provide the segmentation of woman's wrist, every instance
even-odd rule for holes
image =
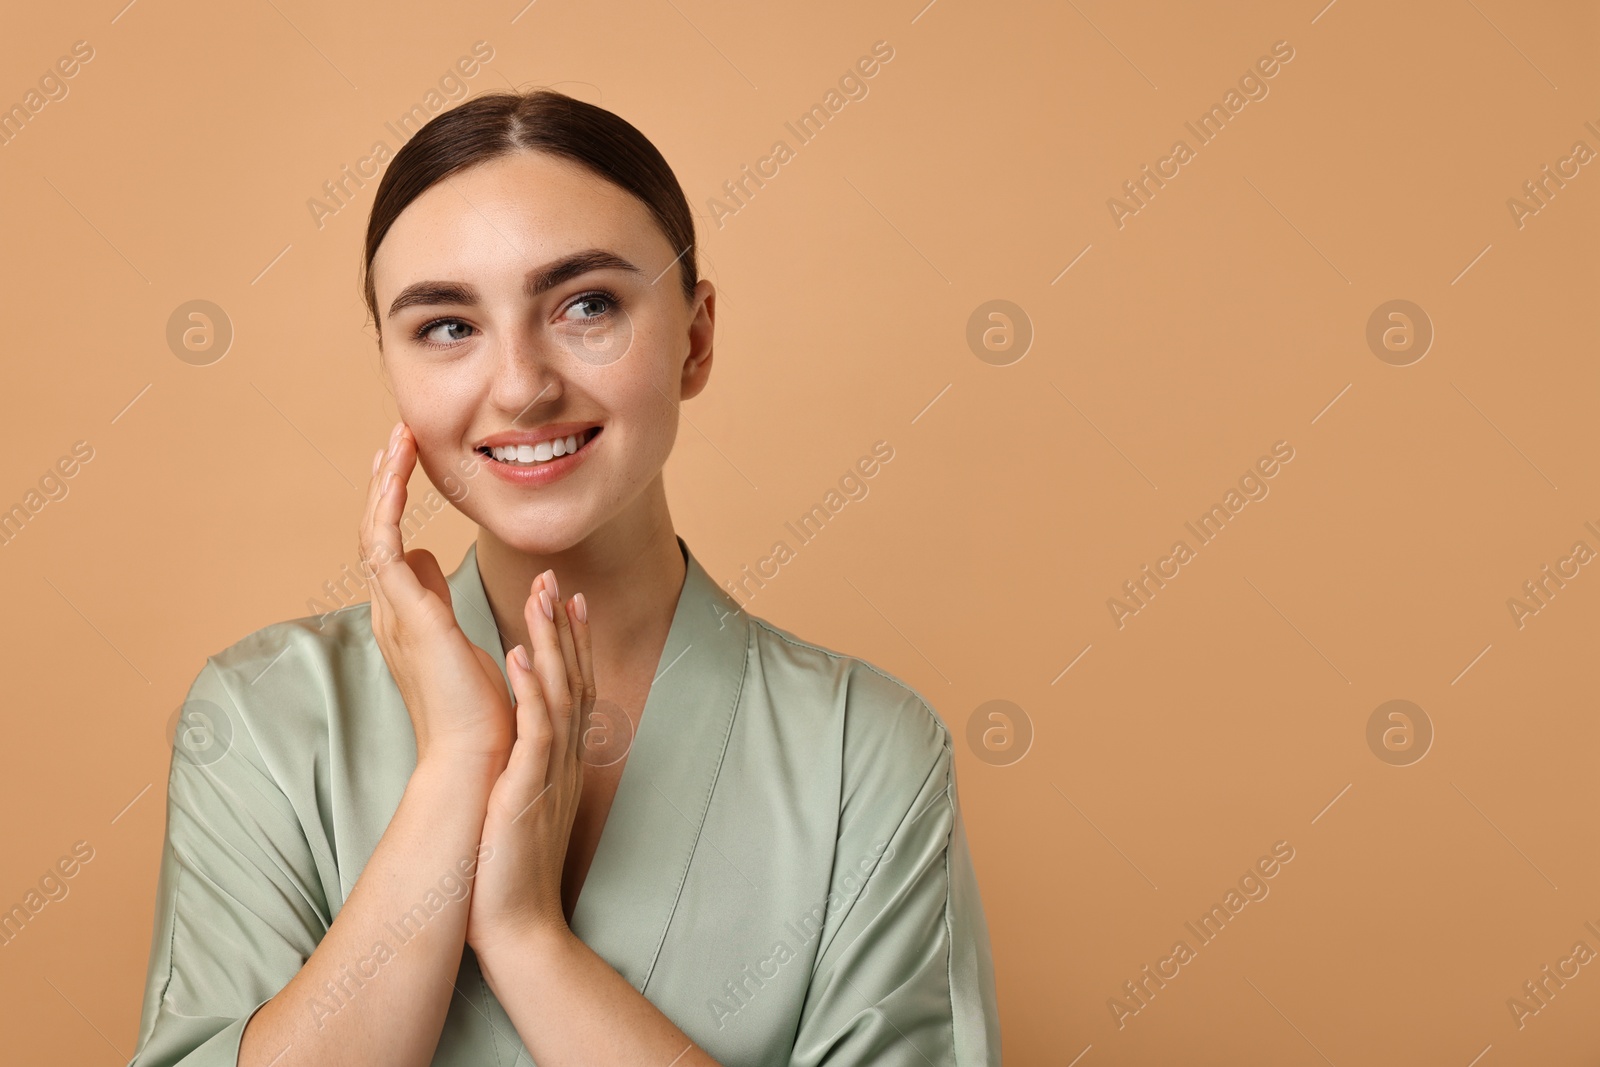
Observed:
[[[555,923],[528,924],[484,936],[472,945],[482,973],[492,992],[496,989],[497,977],[502,978],[513,968],[525,976],[530,972],[541,972],[556,975],[567,972],[574,951],[587,948],[565,922]]]
[[[420,756],[408,784],[408,789],[436,790],[462,797],[471,796],[480,801],[480,806],[486,806],[489,793],[506,764],[509,755],[486,752],[469,752],[434,748]]]

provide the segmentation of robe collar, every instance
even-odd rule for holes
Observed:
[[[572,931],[642,992],[650,978],[697,845],[731,731],[749,660],[750,624],[737,602],[706,573],[681,537],[676,537],[687,571],[640,723],[571,922]],[[457,621],[468,638],[493,657],[505,676],[505,654],[481,580],[474,542],[448,580]]]

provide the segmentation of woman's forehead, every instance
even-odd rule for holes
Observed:
[[[630,194],[576,163],[541,153],[522,152],[467,169],[435,184],[406,206],[385,235],[374,259],[374,279],[379,289],[408,285],[424,270],[429,277],[522,272],[584,248],[611,248],[630,259],[654,258],[656,244],[667,244],[646,207]]]

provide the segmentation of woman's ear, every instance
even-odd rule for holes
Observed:
[[[702,279],[696,285],[692,316],[688,329],[688,348],[682,369],[680,387],[680,400],[692,399],[704,389],[709,379],[713,355],[715,305],[716,291],[710,280]]]

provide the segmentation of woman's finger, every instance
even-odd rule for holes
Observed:
[[[371,539],[374,522],[374,512],[383,487],[386,462],[393,454],[395,445],[405,425],[401,422],[395,425],[385,446],[377,451],[374,457],[361,521],[358,526],[358,537],[359,557],[365,564],[371,553]]]
[[[525,618],[529,631],[529,646],[535,673],[540,680],[545,701],[549,709],[556,742],[555,751],[564,753],[567,749],[572,725],[573,700],[567,680],[565,663],[555,623],[555,603],[546,584],[546,575],[542,574],[533,582],[533,591],[525,606]]]
[[[523,664],[527,647],[518,645],[506,657],[507,672],[516,701],[516,737],[505,773],[515,775],[516,789],[511,792],[519,808],[512,821],[527,813],[543,796],[550,782],[549,763],[554,741],[552,724],[535,670]]]
[[[570,624],[579,668],[580,684],[580,699],[570,745],[574,753],[581,747],[583,731],[589,726],[589,717],[595,707],[597,692],[591,637],[588,620],[586,599],[580,591],[567,601],[565,609],[570,616]]]
[[[382,497],[381,493],[374,497],[368,524],[363,539],[362,572],[367,581],[371,599],[374,633],[392,644],[398,637],[397,629],[398,617],[390,601],[385,585],[380,576],[387,563],[385,556],[387,549],[374,548],[375,531],[377,527],[376,513]]]
[[[568,611],[562,602],[557,581],[553,570],[544,573],[553,602],[556,627],[565,670],[565,678],[571,698],[574,715],[581,712],[582,678],[572,635]]]
[[[406,485],[416,463],[415,443],[408,429],[402,426],[400,433],[391,443],[390,451],[380,465],[378,497],[374,503],[368,534],[369,561],[374,573],[373,581],[385,599],[385,606],[394,622],[403,631],[419,622],[414,613],[427,597],[427,591],[406,562],[400,525],[407,497]]]
[[[385,599],[376,578],[372,543],[376,509],[384,481],[385,460],[392,457],[395,444],[403,430],[404,422],[399,422],[393,427],[386,446],[377,450],[373,458],[367,494],[362,516],[358,528],[358,551],[359,569],[369,587],[372,630],[382,645],[388,641],[391,612],[386,611]]]

